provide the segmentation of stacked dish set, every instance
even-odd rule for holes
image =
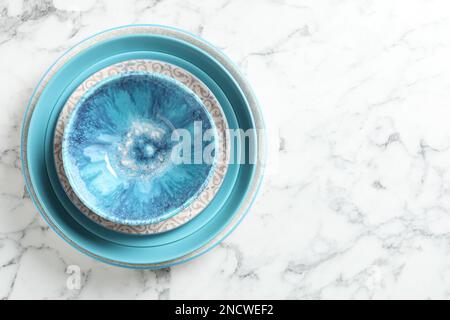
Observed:
[[[216,48],[191,34],[168,27],[152,25],[131,25],[105,31],[83,41],[68,51],[51,66],[34,91],[24,118],[21,149],[22,165],[28,191],[34,203],[49,225],[65,240],[83,253],[107,263],[134,268],[161,268],[187,261],[207,251],[226,237],[243,218],[254,199],[262,177],[264,150],[263,126],[259,109],[249,86],[232,63]]]

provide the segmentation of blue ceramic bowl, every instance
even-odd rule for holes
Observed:
[[[63,164],[70,184],[77,195],[86,206],[101,217],[117,223],[129,225],[140,225],[156,223],[172,216],[190,204],[205,187],[213,171],[217,136],[213,121],[199,98],[189,89],[180,82],[161,74],[137,72],[129,72],[107,78],[89,90],[80,100],[71,114],[63,136],[62,151]],[[203,160],[203,150],[210,150],[211,158]]]

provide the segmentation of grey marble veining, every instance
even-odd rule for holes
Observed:
[[[109,1],[81,0],[74,2],[59,0],[34,1],[0,0],[0,103],[3,109],[0,127],[0,298],[66,298],[71,299],[104,298],[168,299],[199,298],[450,298],[450,129],[448,125],[450,69],[448,62],[450,47],[450,4],[446,1],[288,1],[170,1]],[[87,36],[107,28],[130,23],[158,23],[176,26],[202,36],[222,49],[239,65],[252,84],[264,111],[269,137],[269,164],[265,181],[259,197],[246,219],[226,241],[209,253],[187,264],[158,271],[135,271],[108,266],[81,255],[56,236],[39,216],[25,193],[19,162],[20,124],[29,96],[46,68],[68,48]],[[77,289],[70,285],[74,265],[81,272]]]

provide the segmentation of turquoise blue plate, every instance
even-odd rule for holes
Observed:
[[[92,232],[93,226],[86,227],[86,219],[73,219],[77,212],[68,213],[51,186],[50,180],[54,172],[47,171],[46,154],[44,146],[52,145],[45,142],[46,126],[50,120],[55,103],[64,101],[64,93],[82,73],[89,68],[98,67],[105,60],[121,54],[136,54],[163,53],[170,56],[176,56],[182,60],[197,67],[210,77],[221,89],[231,104],[241,128],[263,128],[256,102],[247,84],[229,61],[213,47],[193,36],[178,30],[159,26],[126,26],[99,34],[78,45],[61,58],[49,71],[34,93],[24,120],[22,147],[22,159],[24,173],[30,195],[43,216],[56,232],[68,242],[81,251],[102,261],[117,265],[138,268],[157,268],[184,262],[207,251],[224,238],[240,221],[252,203],[262,176],[262,159],[264,143],[263,135],[255,131],[258,151],[253,153],[256,158],[251,160],[252,164],[236,165],[238,169],[237,179],[231,186],[227,186],[229,193],[217,210],[211,213],[207,222],[194,227],[196,221],[203,217],[203,213],[186,225],[165,234],[145,237],[129,237],[111,232],[108,239],[96,232]],[[95,226],[105,232],[104,228]]]
[[[115,232],[98,225],[80,213],[76,207],[71,202],[60,185],[55,166],[52,160],[53,149],[52,139],[59,112],[67,99],[79,84],[85,80],[88,76],[105,67],[121,61],[140,58],[164,61],[180,66],[184,69],[194,74],[207,85],[216,97],[222,106],[228,122],[229,127],[235,129],[239,127],[234,111],[223,92],[208,75],[186,61],[180,59],[166,54],[142,51],[138,52],[125,53],[108,58],[81,73],[64,91],[58,100],[54,108],[50,117],[45,141],[46,149],[45,153],[47,169],[52,186],[61,203],[72,217],[79,223],[93,233],[107,240],[131,246],[155,246],[179,240],[194,232],[202,227],[210,221],[227,200],[232,190],[238,175],[240,167],[238,164],[230,164],[224,181],[217,195],[203,212],[187,224],[177,228],[176,232],[170,232],[148,236],[141,236],[122,234]],[[241,146],[239,139],[235,146],[235,153],[237,153]]]

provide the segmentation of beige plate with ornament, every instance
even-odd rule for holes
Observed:
[[[190,221],[204,210],[216,195],[224,179],[228,168],[229,138],[227,134],[228,124],[222,109],[215,97],[205,84],[186,70],[168,63],[154,60],[141,60],[130,60],[112,65],[97,72],[85,80],[71,95],[64,106],[59,116],[54,137],[54,158],[58,176],[64,190],[73,204],[85,215],[95,222],[109,229],[123,233],[141,235],[161,233],[174,229]],[[69,182],[64,169],[62,157],[62,141],[65,127],[70,115],[80,99],[89,89],[107,78],[118,74],[137,71],[162,74],[172,78],[184,84],[198,96],[210,114],[217,130],[219,140],[218,147],[218,160],[211,178],[206,187],[190,205],[172,217],[154,224],[134,226],[120,224],[104,219],[86,207],[73,190]]]

